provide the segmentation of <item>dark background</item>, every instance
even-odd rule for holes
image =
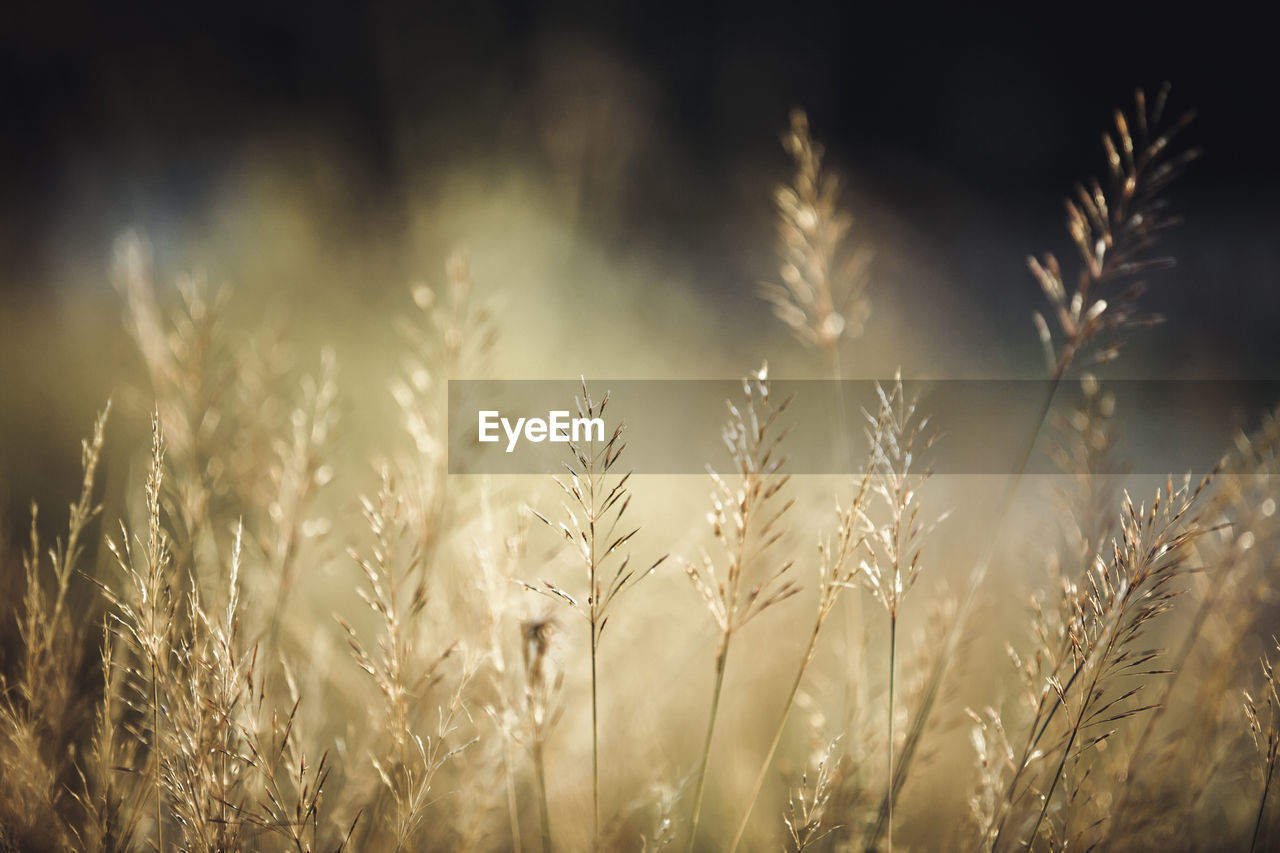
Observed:
[[[521,105],[548,53],[599,52],[635,78],[619,97],[639,96],[663,146],[636,162],[624,188],[609,187],[609,216],[592,217],[590,191],[584,216],[601,245],[641,247],[684,258],[703,287],[735,287],[768,271],[773,243],[742,220],[741,164],[764,161],[786,174],[777,139],[791,105],[805,105],[832,161],[934,239],[952,273],[992,306],[1025,324],[1026,307],[1010,288],[1034,289],[1023,273],[1024,254],[1065,247],[1060,200],[1077,180],[1101,171],[1099,136],[1115,106],[1129,106],[1134,88],[1173,81],[1172,110],[1196,107],[1200,114],[1187,139],[1207,152],[1173,194],[1187,221],[1178,251],[1180,264],[1152,305],[1186,321],[1189,336],[1230,373],[1272,373],[1277,361],[1277,187],[1274,42],[1271,25],[1217,3],[1187,15],[1163,6],[1036,4],[1037,9],[978,11],[957,3],[935,9],[894,4],[494,2],[332,4],[147,2],[106,4],[29,3],[5,11],[0,28],[0,282],[6,302],[36,300],[55,283],[67,222],[78,223],[76,237],[106,258],[113,234],[130,222],[193,214],[243,154],[270,138],[318,138],[339,149],[359,177],[343,191],[359,227],[386,238],[409,226],[404,176],[409,150],[415,163],[538,161],[538,121]],[[978,225],[965,214],[976,197],[994,219]],[[999,253],[990,245],[993,226],[1002,234]]]

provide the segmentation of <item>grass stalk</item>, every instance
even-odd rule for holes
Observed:
[[[591,682],[592,748],[593,806],[592,840],[592,849],[598,849],[599,843],[599,830],[600,816],[599,793],[598,734],[597,673],[597,652],[598,630],[597,625],[593,622],[591,626]],[[594,589],[594,577],[592,585]]]
[[[894,734],[896,651],[896,631],[897,621],[896,614],[890,614],[889,648],[888,711],[887,735],[888,739],[888,769],[887,790],[892,794],[895,779],[894,770],[895,741]],[[888,851],[893,852],[893,809],[895,797],[891,795],[888,799],[888,810],[886,834]]]
[[[1251,853],[1259,849],[1259,842],[1261,838],[1266,806],[1275,771],[1276,763],[1273,761],[1268,763],[1263,790],[1260,800],[1254,825],[1250,846]]]
[[[544,752],[542,741],[539,739],[534,741],[533,754],[535,776],[540,813],[540,826],[542,853],[551,853],[553,848],[550,824],[549,806],[545,773]]]
[[[160,697],[159,676],[153,661],[152,672],[152,707],[153,715],[152,728],[154,756],[155,817],[156,825],[157,849],[163,851],[164,847],[163,838],[163,798],[162,757],[160,726]]]
[[[588,561],[590,600],[589,604],[591,688],[592,760],[592,850],[598,850],[599,843],[600,805],[599,801],[598,692],[597,657],[601,625],[599,619],[601,609],[597,574],[598,570],[596,526],[598,509],[596,492],[597,480],[595,469],[596,443],[593,435],[588,445],[591,463],[589,467],[587,508],[588,534]],[[586,394],[584,382],[584,394],[590,407],[590,397]]]
[[[1067,763],[1085,720],[1087,705],[1082,705],[1080,713],[1072,725],[1066,742],[1048,788],[1042,797],[1042,805],[1027,837],[1029,844],[1033,843],[1048,811],[1059,781],[1064,774]],[[1088,690],[1085,694],[1086,699],[1095,696],[1104,669],[1100,662],[1094,670]],[[1115,638],[1114,633],[1108,643],[1104,656],[1109,655]]]
[[[503,750],[508,814],[513,853],[522,853],[522,848],[516,790],[510,744],[504,741]]]
[[[607,439],[589,428],[586,442],[580,445],[574,439],[567,442],[572,462],[563,463],[570,479],[553,478],[557,485],[572,501],[563,505],[567,522],[555,523],[534,509],[532,514],[563,538],[584,565],[588,588],[585,597],[572,595],[549,580],[537,585],[522,583],[528,590],[547,596],[561,606],[566,603],[583,617],[589,627],[591,684],[592,823],[592,850],[600,845],[599,720],[599,681],[598,652],[613,601],[640,579],[653,573],[666,558],[664,554],[643,572],[631,566],[631,557],[623,549],[639,530],[638,526],[620,534],[618,527],[630,503],[629,472],[608,483],[607,479],[625,448],[625,424],[619,423]],[[575,401],[580,418],[602,419],[609,400],[609,393],[597,401],[592,398],[585,379],[581,378],[581,397]],[[612,559],[611,576],[605,567]]]
[[[790,712],[793,707],[810,662],[816,649],[821,622],[813,630],[801,664],[784,703],[782,714],[761,767],[748,798],[747,806],[730,847],[730,853],[737,850],[743,839],[755,804],[761,791],[774,757],[783,737]]]
[[[731,632],[725,631],[722,635],[720,646],[717,652],[715,677],[709,718],[701,756],[695,789],[695,797],[687,849],[691,853],[695,848],[705,790],[706,777],[717,719],[726,668]]]
[[[965,595],[958,608],[940,654],[935,658],[923,696],[920,708],[908,730],[903,749],[899,754],[894,779],[879,808],[877,820],[863,845],[871,850],[886,831],[894,800],[903,786],[909,768],[940,694],[943,682],[964,635],[967,620],[975,605],[995,555],[996,547],[1042,429],[1048,417],[1065,369],[1064,365],[1054,372],[1034,426],[1021,453],[1012,478],[1007,484],[1000,500],[990,536],[986,538],[983,550],[971,571]]]
[[[819,541],[819,592],[817,612],[806,649],[787,697],[775,733],[748,800],[746,808],[731,847],[731,852],[737,849],[743,838],[755,804],[782,738],[790,712],[794,706],[800,687],[813,660],[822,628],[833,611],[841,592],[852,585],[861,570],[859,566],[849,567],[854,556],[867,546],[869,531],[863,508],[872,488],[873,476],[868,462],[859,486],[848,506],[841,509],[837,504],[838,528],[834,544],[825,539]],[[878,446],[885,425],[883,419],[878,419],[871,437],[873,445]]]

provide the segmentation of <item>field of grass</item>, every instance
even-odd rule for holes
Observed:
[[[733,330],[743,392],[726,407],[721,458],[706,459],[711,475],[631,475],[624,428],[603,378],[718,369],[697,301],[655,320],[637,298],[606,315],[570,293],[518,295],[518,310],[503,312],[479,250],[455,252],[391,306],[353,292],[337,307],[351,319],[291,329],[249,294],[168,272],[146,235],[128,231],[117,240],[110,271],[133,365],[97,395],[85,379],[103,368],[51,361],[68,379],[50,391],[101,411],[85,424],[78,476],[72,449],[26,525],[0,535],[0,850],[550,850],[1269,849],[1280,841],[1274,774],[1280,759],[1280,703],[1273,580],[1280,567],[1280,414],[1246,425],[1207,476],[1130,477],[1115,412],[1128,404],[1092,373],[1155,322],[1143,299],[1176,253],[1180,225],[1167,198],[1195,157],[1194,130],[1159,90],[1118,112],[1104,135],[1104,174],[1071,192],[1066,208],[1071,257],[1034,256],[1027,279],[1045,305],[1025,331],[1043,346],[1046,399],[1013,471],[997,476],[931,475],[931,458],[949,430],[907,388],[914,350],[946,351],[946,340],[878,307],[877,263],[802,111],[793,112],[782,145],[791,165],[774,192],[779,258],[774,279],[736,298],[765,319]],[[575,405],[609,424],[604,439],[567,446],[560,476],[449,474],[447,382],[549,368],[585,377]],[[788,474],[790,401],[770,392],[787,331],[799,342],[781,363],[812,378],[879,377],[878,396],[831,454],[867,451],[850,476]],[[602,344],[608,364],[527,365],[512,353],[547,329]],[[665,321],[672,340],[627,361]],[[12,322],[10,351],[37,346]],[[1048,457],[1061,473],[1033,477],[1032,461]],[[67,445],[61,421],[44,438]]]

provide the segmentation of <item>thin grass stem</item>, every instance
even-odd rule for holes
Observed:
[[[695,849],[697,834],[704,797],[706,777],[724,681],[731,632],[724,631],[716,659],[716,671],[709,719],[697,777],[695,800],[687,848],[690,853]]]

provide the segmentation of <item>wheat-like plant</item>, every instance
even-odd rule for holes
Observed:
[[[122,522],[120,538],[107,541],[126,580],[127,591],[121,596],[104,584],[102,590],[113,607],[112,617],[136,663],[125,667],[128,679],[124,700],[145,722],[146,766],[134,770],[142,774],[152,789],[150,798],[154,808],[153,831],[157,847],[163,849],[166,805],[163,775],[168,737],[161,722],[169,723],[161,695],[179,683],[173,654],[178,638],[182,590],[175,576],[170,541],[161,521],[161,493],[163,484],[165,446],[158,412],[152,419],[152,455],[145,492],[146,535],[132,534]]]
[[[1060,340],[1056,345],[1048,321],[1038,312],[1034,317],[1052,376],[1057,380],[1085,348],[1096,342],[1102,347],[1093,356],[1101,363],[1115,359],[1121,343],[1115,333],[1128,328],[1160,322],[1159,316],[1140,313],[1137,302],[1146,288],[1145,275],[1173,264],[1171,259],[1152,254],[1161,236],[1179,220],[1168,212],[1163,192],[1185,166],[1199,154],[1196,148],[1178,152],[1171,149],[1176,136],[1194,117],[1190,112],[1166,124],[1165,117],[1169,87],[1166,83],[1149,105],[1143,89],[1136,90],[1133,115],[1116,110],[1114,132],[1102,135],[1108,169],[1106,189],[1098,179],[1077,186],[1075,197],[1066,201],[1068,231],[1080,256],[1081,268],[1069,290],[1059,261],[1050,253],[1041,260],[1029,257],[1028,264],[1054,309],[1050,314],[1058,327]]]
[[[937,522],[926,523],[920,516],[920,489],[930,472],[912,470],[919,454],[927,451],[933,443],[933,434],[928,431],[928,418],[918,416],[916,400],[907,400],[899,375],[888,391],[877,383],[879,412],[865,414],[875,440],[870,466],[873,476],[872,494],[878,498],[887,519],[874,527],[869,539],[870,555],[861,565],[863,579],[868,589],[884,609],[889,620],[888,689],[888,772],[885,799],[885,818],[888,848],[892,849],[893,809],[898,783],[895,773],[895,687],[897,656],[897,627],[902,603],[920,575],[923,540]]]
[[[78,499],[69,506],[68,531],[42,556],[38,528],[38,508],[33,503],[29,549],[22,558],[25,590],[18,629],[23,648],[13,684],[0,673],[0,756],[8,770],[0,783],[0,815],[16,837],[33,844],[40,838],[66,845],[76,833],[59,815],[59,804],[66,792],[66,760],[75,735],[77,695],[73,679],[81,662],[86,638],[75,623],[68,599],[72,578],[84,556],[86,532],[101,509],[93,494],[110,406],[109,402],[96,419],[91,438],[81,442],[82,480]],[[46,555],[52,576],[52,601],[47,591],[42,569]]]
[[[826,824],[826,815],[833,791],[838,784],[833,758],[838,741],[832,742],[819,758],[810,784],[808,770],[801,778],[800,785],[789,797],[784,819],[794,853],[801,853],[819,843],[837,828]]]
[[[839,344],[843,339],[860,337],[871,310],[865,294],[870,251],[848,251],[845,243],[853,220],[838,208],[839,179],[823,168],[824,148],[812,139],[806,114],[798,108],[791,113],[789,131],[783,136],[783,146],[794,162],[795,170],[791,183],[775,189],[775,202],[778,210],[782,260],[779,272],[781,283],[761,283],[761,293],[771,305],[775,314],[804,345],[817,348],[829,359],[835,378],[840,376]]]
[[[1148,511],[1126,497],[1120,535],[1109,558],[1098,558],[1079,582],[1066,584],[1065,624],[1060,647],[1044,650],[1050,667],[1001,807],[991,849],[1035,841],[1070,766],[1083,770],[1090,753],[1114,734],[1118,724],[1153,708],[1140,703],[1145,680],[1162,672],[1154,666],[1160,650],[1137,646],[1150,622],[1168,611],[1178,591],[1173,583],[1185,569],[1192,545],[1205,531],[1199,520],[1197,502],[1208,481],[1194,488],[1187,484],[1157,493]],[[1050,829],[1066,844],[1067,816]],[[1031,809],[1026,817],[1019,814],[1030,793]],[[1068,800],[1075,801],[1078,788],[1067,790]],[[1082,776],[1073,773],[1077,785]]]
[[[368,824],[375,829],[388,825],[391,832],[383,842],[397,849],[415,848],[434,779],[444,764],[470,743],[452,744],[467,684],[474,673],[474,664],[467,660],[445,700],[439,702],[435,735],[425,738],[415,733],[423,720],[424,701],[445,678],[444,664],[457,653],[465,659],[469,655],[454,642],[435,652],[424,647],[422,615],[428,599],[421,557],[423,537],[413,526],[406,499],[397,492],[394,478],[384,468],[377,496],[363,501],[365,517],[374,541],[367,558],[353,549],[349,554],[362,571],[367,586],[357,592],[380,621],[375,652],[348,621],[340,619],[357,665],[372,678],[383,700],[381,744],[370,758],[382,789],[392,802],[389,810],[376,805]]]
[[[720,630],[709,718],[696,778],[693,810],[689,835],[689,850],[694,849],[730,645],[735,633],[766,610],[798,592],[798,587],[786,578],[793,561],[784,561],[760,572],[761,580],[752,584],[746,574],[760,562],[774,562],[766,552],[783,537],[782,518],[795,499],[778,502],[778,496],[790,477],[781,473],[785,460],[778,448],[789,430],[776,423],[790,403],[791,397],[775,404],[771,398],[767,364],[743,381],[743,402],[727,402],[730,416],[721,436],[736,466],[737,488],[713,471],[712,510],[708,516],[713,536],[722,551],[723,567],[717,568],[717,560],[704,551],[700,564],[686,561],[686,573]]]
[[[589,626],[591,677],[593,846],[598,846],[600,831],[598,686],[598,652],[613,602],[637,581],[653,573],[666,558],[665,554],[647,567],[631,566],[631,556],[624,549],[640,528],[618,529],[631,500],[627,484],[631,473],[613,477],[609,476],[625,448],[623,423],[618,425],[606,441],[597,441],[589,427],[587,440],[567,443],[571,461],[563,463],[569,478],[553,478],[568,500],[563,506],[567,522],[554,523],[534,509],[533,514],[564,539],[580,559],[588,581],[586,597],[576,596],[548,581],[525,587],[567,604],[584,618]],[[599,402],[593,399],[583,378],[581,397],[575,401],[579,419],[602,420],[609,398],[608,392]]]

